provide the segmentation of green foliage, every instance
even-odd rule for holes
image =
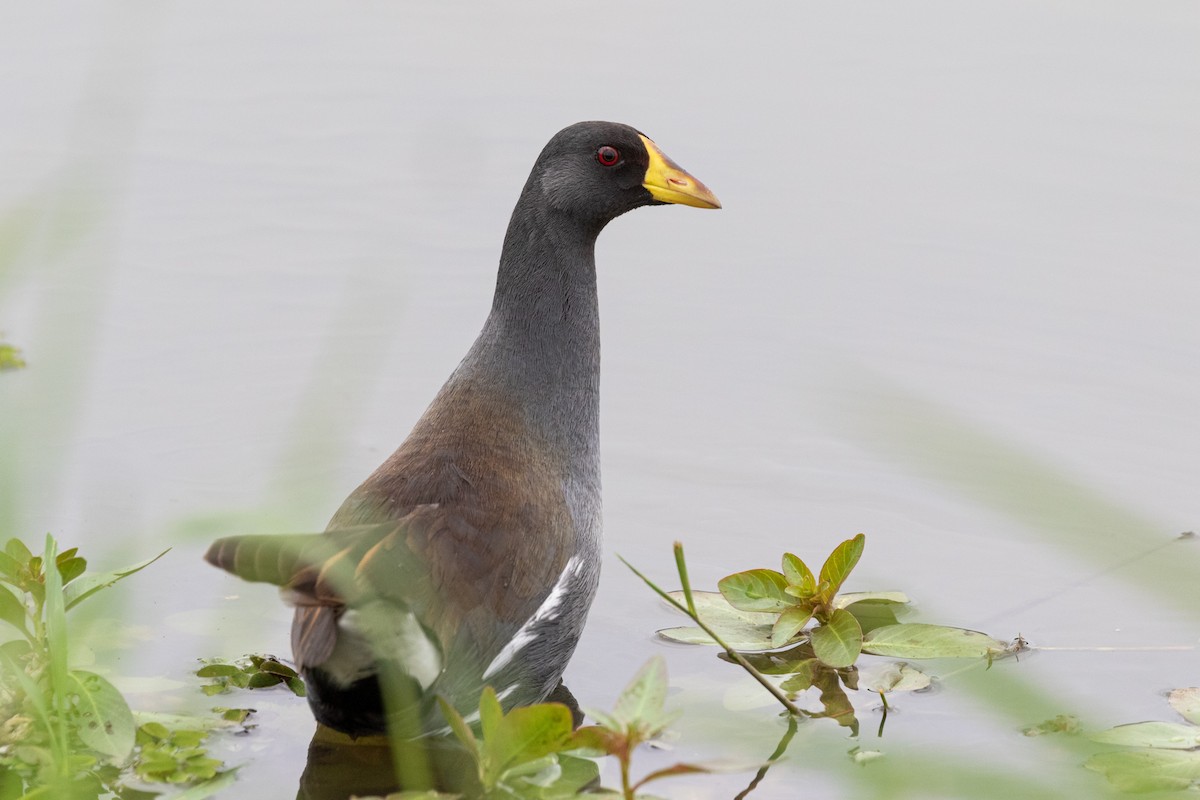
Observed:
[[[16,347],[12,345],[4,343],[0,343],[0,371],[17,369],[25,367],[26,363],[21,356],[21,351]]]
[[[861,653],[903,658],[991,657],[1006,651],[1006,644],[976,631],[919,623],[899,623],[896,611],[909,601],[901,592],[838,593],[863,554],[866,538],[860,533],[834,548],[816,575],[799,556],[787,552],[782,559],[782,571],[754,569],[727,576],[718,582],[719,594],[692,591],[695,614],[730,648],[741,651],[775,650],[803,641],[810,641],[815,659],[835,670],[853,665]],[[663,638],[691,644],[713,644],[717,641],[702,629],[683,627],[658,631]],[[677,601],[681,594],[671,593]]]
[[[479,737],[455,708],[439,697],[439,704],[452,732],[474,761],[484,797],[515,797],[549,800],[574,796],[584,787],[596,779],[598,771],[594,762],[564,754],[572,747],[573,720],[570,710],[560,703],[547,703],[515,708],[505,714],[493,689],[486,687],[479,701]]]
[[[616,757],[620,763],[622,784],[620,790],[602,789],[596,795],[602,797],[618,797],[628,800],[648,797],[639,793],[640,788],[654,781],[681,775],[744,770],[758,765],[733,764],[729,765],[678,763],[649,773],[636,782],[631,779],[631,760],[633,752],[641,745],[658,738],[679,714],[665,710],[668,681],[666,666],[662,658],[656,656],[644,665],[621,693],[611,713],[590,709],[585,712],[599,724],[579,729],[573,736],[572,746]]]
[[[936,625],[900,623],[896,612],[909,602],[901,592],[839,592],[864,552],[865,537],[862,533],[836,546],[816,575],[802,559],[790,552],[783,555],[781,571],[754,569],[727,576],[718,582],[719,593],[692,591],[680,543],[675,544],[675,558],[683,591],[666,593],[635,568],[625,562],[648,586],[698,625],[659,630],[661,637],[686,644],[716,644],[725,650],[720,657],[741,667],[771,693],[792,716],[829,717],[858,735],[858,722],[846,690],[858,690],[857,660],[862,653],[908,658],[980,657],[988,659],[1008,651],[1006,644],[978,632]],[[929,686],[930,677],[902,662],[882,668],[865,687],[880,694],[886,713],[888,692],[917,690]],[[816,688],[820,694],[821,711],[806,711],[792,702],[797,694]],[[776,684],[767,675],[785,676]]]
[[[86,560],[73,548],[60,552],[54,538],[47,535],[43,555],[36,557],[22,541],[10,538],[0,553],[0,627],[10,633],[0,650],[0,797],[94,797],[122,792],[123,779],[132,774],[145,781],[192,784],[191,797],[201,798],[227,783],[232,773],[218,773],[221,763],[207,756],[200,745],[205,734],[199,731],[173,730],[158,722],[138,726],[124,697],[107,679],[96,673],[70,667],[67,611],[98,592],[139,571],[162,555],[116,571],[89,574]]]
[[[196,676],[211,680],[200,688],[207,695],[226,693],[235,688],[261,689],[284,685],[297,696],[304,697],[306,693],[303,681],[293,669],[285,665],[273,656],[251,654],[231,662],[220,659],[201,659],[204,665],[196,671]]]
[[[1183,790],[1200,785],[1200,686],[1173,690],[1168,696],[1168,702],[1189,724],[1150,721],[1121,725],[1088,736],[1097,743],[1123,746],[1130,749],[1102,752],[1089,758],[1085,766],[1102,774],[1118,789],[1129,792],[1146,792],[1164,790]]]

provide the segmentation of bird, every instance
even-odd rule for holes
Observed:
[[[555,691],[579,639],[599,582],[601,555],[601,487],[599,437],[600,343],[595,248],[598,235],[615,217],[644,206],[677,204],[710,210],[722,207],[714,194],[637,129],[620,123],[593,121],[572,124],[553,136],[538,156],[515,205],[502,246],[492,307],[477,338],[398,449],[347,497],[323,533],[227,536],[212,543],[205,560],[246,580],[276,584],[294,609],[291,639],[294,661],[305,681],[309,704],[317,722],[353,737],[383,733],[403,717],[417,736],[442,723],[436,697],[472,721],[483,688],[490,686],[505,708],[541,702]]]

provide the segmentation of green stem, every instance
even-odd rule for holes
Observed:
[[[676,541],[673,548],[678,572],[681,580],[681,585],[687,604],[688,615],[696,619],[698,616],[695,606],[685,559],[682,542]]]
[[[781,703],[789,713],[797,717],[806,716],[805,712],[790,701],[780,689],[755,668],[738,652],[725,643],[707,624],[702,621],[698,614],[678,602],[622,557],[618,555],[619,559],[636,575],[644,581],[652,590],[678,610],[690,618],[711,638],[723,649],[730,658],[747,672]],[[685,598],[688,602],[688,606],[694,607],[690,589],[685,583]],[[677,563],[683,563],[682,545],[677,544]]]

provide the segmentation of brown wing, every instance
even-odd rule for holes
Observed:
[[[339,558],[354,559],[355,588],[412,611],[420,622],[435,634],[445,651],[467,652],[489,661],[533,613],[550,591],[576,548],[574,525],[563,490],[563,466],[524,429],[520,409],[505,408],[502,399],[460,386],[451,397],[440,397],[399,450],[347,499],[331,521],[329,535],[338,536],[347,526],[394,525],[365,548],[343,548]],[[321,594],[331,583],[315,580],[307,599],[299,596],[292,638],[298,661],[315,667],[328,657],[336,641],[336,619],[348,602],[343,593]]]

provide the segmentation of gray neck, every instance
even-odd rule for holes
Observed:
[[[539,181],[531,177],[516,207],[504,242],[492,310],[478,338],[453,379],[468,380],[484,388],[504,392],[526,410],[528,424],[561,454],[573,454],[598,472],[599,325],[594,246],[603,224],[581,221],[553,208],[546,200]]]

